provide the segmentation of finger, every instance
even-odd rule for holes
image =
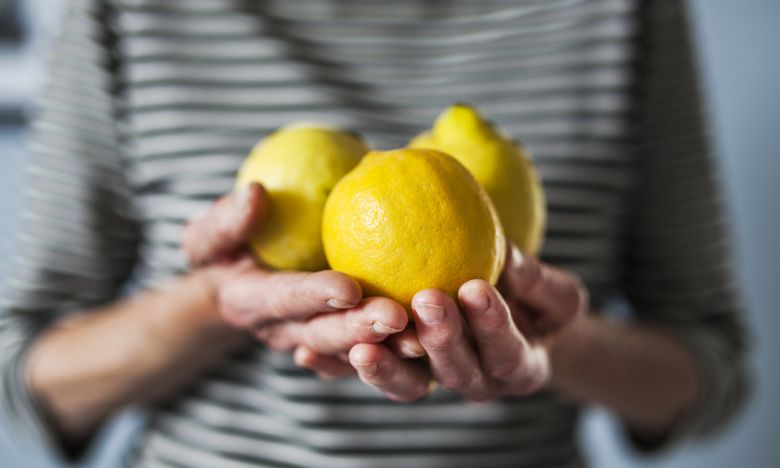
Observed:
[[[356,373],[355,369],[350,364],[335,357],[322,355],[305,346],[298,346],[293,355],[294,361],[297,365],[314,371],[321,377],[327,379],[332,379]]]
[[[250,237],[262,220],[265,214],[267,206],[267,197],[264,188],[259,183],[252,183],[239,191],[222,197],[209,208],[206,213],[191,220],[183,231],[182,246],[191,265],[196,266],[217,260],[221,257],[229,255],[240,249]]]
[[[414,359],[422,357],[426,355],[426,352],[420,343],[414,328],[407,328],[401,332],[390,336],[385,341],[385,345],[390,349],[398,356],[404,359]]]
[[[465,334],[460,312],[452,299],[442,291],[434,289],[427,289],[417,293],[413,298],[412,307],[415,314],[416,331],[420,342],[427,353],[433,375],[445,389],[456,392],[464,398],[481,400],[487,397],[487,383],[481,371],[477,357]]]
[[[547,333],[553,331],[569,323],[577,316],[581,314],[586,310],[588,301],[586,290],[578,277],[570,273],[544,264],[530,256],[524,256],[516,246],[512,245],[509,260],[501,279],[501,285],[512,298],[530,306],[538,315],[534,320],[534,325],[540,333]]]
[[[392,335],[403,331],[408,323],[408,316],[404,308],[394,301],[381,297],[369,297],[357,306],[348,310],[319,314],[305,321],[278,321],[261,326],[255,331],[255,336],[273,349],[279,351],[287,351],[299,345],[304,345],[317,353],[333,356],[345,355],[356,343],[378,343]]]
[[[298,320],[307,318],[315,314],[351,308],[359,304],[362,296],[361,288],[355,280],[345,274],[329,270],[312,273],[304,272],[270,272],[256,269],[244,273],[224,283],[218,293],[219,306],[224,319],[230,324],[239,327],[255,328],[270,321],[281,320]]]
[[[335,354],[348,351],[355,345],[359,343],[379,343],[391,335],[403,331],[408,323],[408,316],[404,308],[393,300],[381,297],[369,297],[356,307],[344,311],[318,315],[308,320],[302,327],[301,342],[306,344],[317,352],[327,354]]]
[[[527,352],[528,344],[513,322],[509,308],[495,288],[485,281],[481,280],[471,280],[463,285],[458,292],[461,307],[476,345],[482,369],[490,377],[501,381],[510,380],[520,372]]]
[[[389,398],[396,401],[407,402],[415,401],[427,395],[430,378],[430,373],[421,362],[403,360],[382,344],[359,344],[350,349],[349,358],[350,362],[357,371],[359,377],[363,382],[376,388],[382,392]]]

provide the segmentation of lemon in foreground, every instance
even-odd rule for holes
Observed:
[[[452,155],[466,167],[489,194],[499,215],[507,237],[526,253],[536,254],[541,248],[546,220],[545,199],[539,180],[524,149],[501,133],[482,117],[472,106],[457,104],[447,109],[438,117],[430,131],[421,134],[411,140],[408,147],[436,149]]]
[[[281,129],[270,135],[255,146],[239,170],[236,182],[236,190],[254,181],[263,184],[269,196],[269,204],[266,219],[261,229],[250,239],[249,246],[255,256],[272,268],[315,271],[327,268],[321,237],[322,213],[329,193],[339,180],[356,165],[368,150],[364,143],[354,135],[339,130],[321,127],[297,125]]]
[[[346,273],[359,281],[366,295],[380,295],[394,299],[409,309],[413,295],[424,288],[438,288],[454,296],[461,285],[470,279],[479,278],[495,283],[503,266],[505,241],[499,220],[488,196],[465,168],[449,155],[433,150],[403,149],[385,152],[371,152],[347,175],[336,185],[327,201],[323,216],[323,242],[328,261],[333,269]]]

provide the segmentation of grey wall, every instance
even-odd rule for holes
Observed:
[[[703,69],[713,115],[713,137],[718,149],[725,186],[725,197],[733,214],[732,227],[736,242],[737,264],[749,307],[749,320],[755,340],[752,364],[757,376],[757,384],[751,406],[728,431],[713,439],[680,448],[672,453],[650,460],[638,458],[627,450],[616,433],[614,424],[604,412],[596,410],[586,421],[582,435],[592,466],[599,468],[652,467],[693,468],[719,468],[723,467],[768,468],[780,465],[780,395],[780,369],[774,358],[780,356],[780,341],[774,336],[780,332],[780,250],[775,243],[780,239],[780,182],[780,93],[777,88],[780,83],[780,63],[776,49],[780,41],[780,3],[776,0],[692,0],[692,8],[697,22]],[[11,198],[17,189],[18,181],[13,169],[19,153],[18,135],[14,130],[0,130],[0,232],[6,232]],[[52,467],[46,458],[13,441],[9,432],[0,430],[0,467]],[[115,441],[106,445],[91,466],[113,466],[110,461],[120,445]],[[3,267],[2,235],[0,237],[0,272]],[[119,428],[127,430],[129,424],[121,423]]]

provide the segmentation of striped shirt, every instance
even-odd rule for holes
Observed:
[[[31,151],[10,276],[3,279],[0,325],[1,402],[16,424],[49,439],[51,431],[20,375],[26,348],[37,333],[62,316],[114,301],[127,280],[148,289],[188,270],[179,242],[183,222],[231,188],[237,167],[257,139],[289,121],[304,120],[325,122],[360,131],[375,148],[395,148],[429,125],[437,113],[454,101],[472,102],[530,149],[547,193],[549,220],[543,260],[579,273],[590,290],[594,309],[604,309],[612,298],[624,297],[631,306],[633,320],[667,328],[696,358],[704,389],[699,401],[673,431],[673,436],[704,434],[719,426],[744,397],[744,340],[723,227],[717,179],[706,136],[684,6],[680,2],[625,0],[393,0],[72,0],[49,61],[48,78],[32,128]],[[548,390],[528,397],[472,405],[443,390],[416,404],[393,403],[353,378],[326,382],[292,364],[290,356],[257,348],[224,364],[173,401],[160,406],[138,440],[128,465],[155,467],[569,467],[583,464],[574,437],[579,407]]]

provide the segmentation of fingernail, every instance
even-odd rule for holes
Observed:
[[[295,364],[301,367],[307,367],[311,365],[311,359],[312,355],[303,348],[299,347],[295,349],[293,356]]]
[[[524,258],[522,253],[519,248],[513,245],[511,251],[511,264],[516,268],[520,266],[524,262]]]
[[[482,315],[488,310],[489,306],[489,300],[487,296],[484,291],[479,290],[474,296],[474,297],[469,299],[470,303],[470,307],[469,308],[473,316],[474,315]]]
[[[423,322],[427,324],[434,324],[439,323],[443,320],[444,314],[444,307],[440,305],[427,303],[418,303],[415,309],[418,315]]]
[[[424,348],[418,348],[406,343],[401,346],[401,350],[404,355],[410,358],[417,358],[422,357],[426,355]]]
[[[352,362],[352,365],[362,371],[369,374],[375,374],[378,368],[377,362],[364,363]]]
[[[327,305],[335,309],[346,309],[351,308],[356,306],[356,304],[350,304],[335,298],[331,298],[326,301]]]
[[[372,322],[371,328],[373,332],[378,335],[384,336],[400,332],[402,329],[393,328],[379,322]]]

